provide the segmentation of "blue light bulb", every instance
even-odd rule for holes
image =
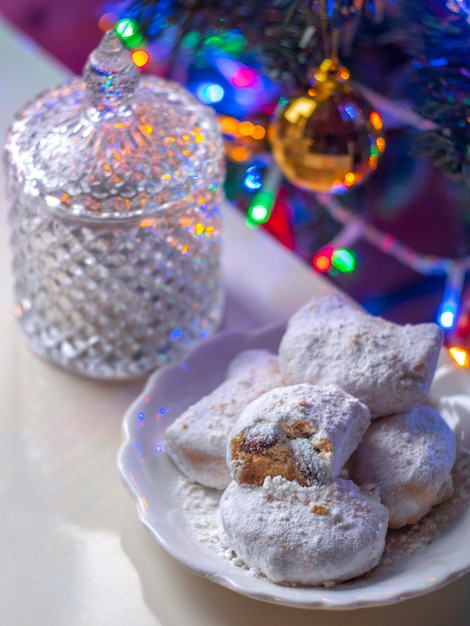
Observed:
[[[262,186],[262,176],[260,171],[257,166],[251,165],[253,166],[248,167],[245,173],[244,184],[248,190],[253,191],[260,189]]]

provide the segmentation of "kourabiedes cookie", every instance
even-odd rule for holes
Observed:
[[[371,485],[377,488],[382,501],[390,511],[390,528],[398,528],[418,522],[433,507],[451,496],[453,489],[451,471],[455,461],[456,451],[455,437],[451,429],[437,411],[430,406],[420,405],[408,412],[385,417],[374,421],[366,432],[361,443],[353,455],[348,465],[351,479],[361,485]]]
[[[338,475],[345,462],[356,448],[370,422],[369,411],[365,405],[336,386],[314,386],[307,383],[287,387],[275,388],[259,397],[245,407],[230,434],[227,450],[227,462],[232,476],[238,483],[248,485],[262,485],[266,477],[279,475],[305,486],[325,483]]]
[[[311,301],[292,316],[280,344],[279,353],[279,363],[286,385],[307,382],[313,384],[336,384],[368,406],[372,418],[408,410],[426,397],[434,374],[442,341],[442,330],[434,323],[401,326],[369,315],[353,308],[340,295],[330,295]]]
[[[211,393],[201,399],[189,408],[166,429],[164,446],[166,451],[181,471],[189,478],[206,486],[221,489],[225,488],[231,479],[226,462],[226,447],[230,430],[244,407],[250,402],[268,390],[283,384],[280,374],[277,356],[265,350],[250,350],[239,354],[230,366],[227,379]]]
[[[223,494],[220,505],[221,522],[230,544],[245,564],[279,584],[305,586],[312,586],[347,580],[363,574],[377,565],[383,552],[388,520],[388,512],[375,495],[361,490],[351,481],[338,478],[325,486],[315,487],[301,487],[296,481],[289,481],[279,476],[274,478],[267,478],[261,487],[241,486],[233,480]]]

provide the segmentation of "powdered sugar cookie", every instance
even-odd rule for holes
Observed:
[[[272,389],[246,406],[230,434],[226,460],[232,476],[239,483],[253,486],[263,484],[265,477],[279,475],[289,480],[295,480],[301,485],[322,484],[337,476],[346,461],[357,446],[370,422],[369,411],[365,405],[336,386],[314,386],[307,383]]]
[[[350,477],[356,482],[363,485],[370,484],[377,487],[382,501],[390,511],[390,528],[398,528],[418,522],[435,505],[450,497],[453,490],[451,472],[456,457],[456,445],[453,432],[436,410],[430,406],[420,405],[408,412],[386,417],[374,421],[366,432],[361,443],[349,462]]]
[[[221,523],[229,543],[241,559],[250,567],[277,583],[288,585],[313,586],[347,580],[363,574],[377,565],[383,552],[388,519],[388,511],[373,494],[362,491],[350,481],[338,479],[322,487],[301,487],[298,483],[279,477],[266,479],[262,487],[239,486],[234,480],[223,493],[220,505]]]
[[[311,301],[292,316],[280,344],[279,361],[282,374],[287,384],[306,382],[313,384],[337,384],[368,406],[372,417],[376,417],[406,411],[416,404],[423,401],[429,389],[435,370],[442,341],[442,330],[434,323],[401,326],[369,315],[353,308],[339,295],[330,295]]]
[[[165,449],[179,469],[189,478],[206,486],[221,489],[225,488],[231,479],[226,462],[226,447],[230,430],[244,407],[250,402],[268,390],[283,384],[279,369],[277,356],[265,350],[256,350],[247,355],[240,355],[233,368],[229,370],[229,377],[211,393],[201,399],[189,408],[167,428],[165,435]]]
[[[273,374],[278,377],[279,369],[278,356],[271,353],[264,349],[249,349],[241,352],[233,359],[229,365],[227,373],[227,378],[231,378],[236,377],[241,374],[245,375],[249,375],[261,368],[265,370],[267,375]]]

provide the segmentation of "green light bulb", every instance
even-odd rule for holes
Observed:
[[[265,223],[269,219],[274,201],[274,196],[270,193],[261,191],[256,194],[248,210],[248,217],[250,221],[258,224]]]
[[[115,32],[118,37],[123,40],[127,40],[135,36],[138,31],[138,27],[134,20],[126,18],[117,22],[115,26]]]
[[[343,273],[351,273],[355,270],[356,266],[356,257],[352,251],[344,248],[339,248],[334,251],[331,258],[331,261],[334,268]]]

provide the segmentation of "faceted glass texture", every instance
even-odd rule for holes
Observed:
[[[151,371],[160,365],[178,357],[219,326],[223,308],[220,262],[222,180],[224,173],[222,144],[215,115],[179,86],[153,77],[140,77],[127,52],[111,32],[91,55],[83,76],[39,96],[19,113],[8,132],[5,153],[11,209],[15,312],[28,343],[35,353],[68,369],[97,378],[128,378]]]

